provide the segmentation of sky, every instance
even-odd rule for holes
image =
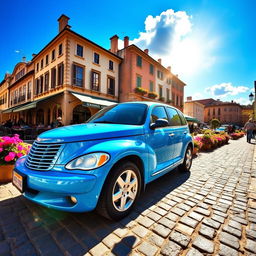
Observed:
[[[213,98],[228,101],[232,100],[241,104],[250,104],[248,94],[254,91],[254,80],[256,80],[256,35],[255,31],[256,21],[255,9],[256,1],[252,0],[162,0],[153,1],[139,0],[121,1],[114,0],[110,1],[69,0],[48,0],[40,1],[16,0],[10,1],[0,0],[0,26],[1,30],[0,47],[0,80],[2,81],[6,72],[11,73],[15,65],[25,56],[27,60],[31,60],[33,53],[38,53],[58,32],[58,25],[57,20],[62,13],[70,17],[71,29],[107,49],[111,48],[109,38],[116,34],[119,36],[119,48],[123,48],[122,38],[129,36],[130,42],[137,45],[142,49],[149,49],[149,54],[156,59],[161,58],[164,66],[171,66],[172,72],[178,75],[180,79],[186,83],[185,92],[185,97],[191,96],[195,99]]]

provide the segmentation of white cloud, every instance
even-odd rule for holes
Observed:
[[[196,73],[215,64],[216,58],[212,53],[212,52],[216,47],[219,41],[206,31],[193,28],[192,20],[192,16],[189,16],[186,12],[182,11],[175,12],[171,9],[163,12],[158,16],[153,17],[151,14],[145,19],[145,31],[139,33],[139,37],[130,42],[143,49],[149,49],[149,54],[156,59],[161,58],[164,66],[172,66],[173,72],[182,75],[187,75]]]
[[[243,98],[242,97],[234,99],[234,102],[238,103],[242,105],[248,105],[252,103],[248,100],[250,99]]]
[[[15,53],[20,53],[20,50],[15,50]]]
[[[248,87],[242,86],[238,86],[236,87],[234,86],[230,83],[220,83],[222,84],[217,84],[210,87],[206,88],[206,92],[207,92],[216,97],[223,98],[229,96],[229,95],[232,96],[238,95],[239,93],[243,93],[248,91],[249,89]]]

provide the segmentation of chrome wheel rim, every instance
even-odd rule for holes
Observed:
[[[192,152],[190,148],[189,147],[186,153],[186,160],[185,165],[186,163],[186,168],[189,169],[191,165],[192,161]]]
[[[120,174],[115,183],[113,188],[112,195],[112,202],[116,210],[120,212],[123,212],[130,208],[136,198],[138,191],[138,179],[136,173],[132,170],[126,170]]]

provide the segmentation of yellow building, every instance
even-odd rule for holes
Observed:
[[[199,120],[199,121],[204,122],[204,105],[196,101],[192,101],[192,97],[188,97],[186,102],[184,104],[184,114],[188,115],[189,116],[194,117]]]
[[[22,118],[27,124],[48,126],[60,116],[62,117],[62,123],[66,125],[73,123],[80,123],[85,121],[101,108],[118,102],[119,81],[118,80],[119,68],[122,58],[78,34],[70,29],[68,23],[69,17],[63,15],[58,19],[59,25],[59,34],[49,42],[38,54],[34,55],[32,61],[28,62],[24,60],[16,65],[12,74],[6,76],[0,86],[0,107],[4,120],[11,119],[16,122]]]

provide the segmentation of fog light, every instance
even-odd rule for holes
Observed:
[[[72,203],[76,204],[77,203],[77,199],[73,196],[70,196],[70,201],[71,199]]]

